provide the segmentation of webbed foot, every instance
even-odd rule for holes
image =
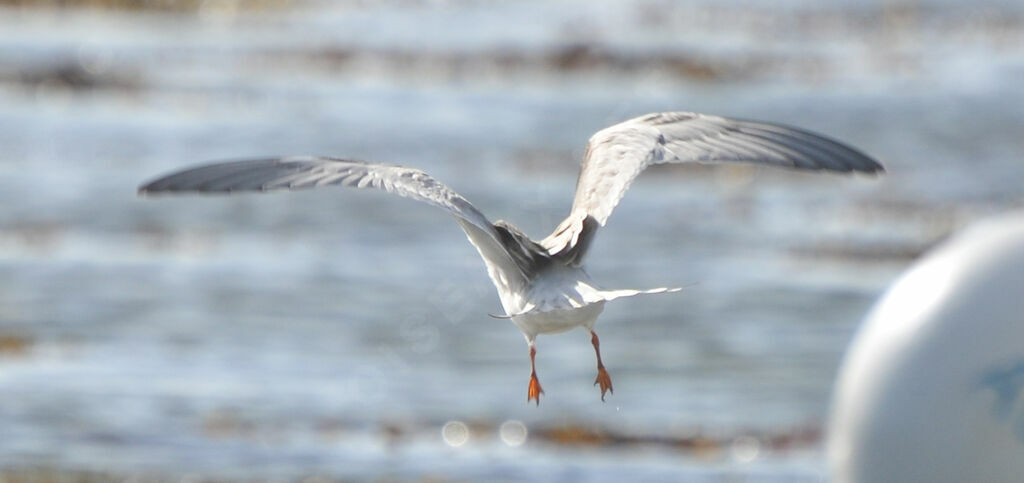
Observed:
[[[614,393],[612,383],[610,377],[608,373],[603,366],[598,366],[598,373],[594,385],[600,385],[601,393],[601,398],[604,402],[606,392]]]
[[[543,389],[541,387],[538,379],[535,372],[532,372],[528,388],[528,402],[534,399],[539,407],[539,399],[540,395],[544,393]]]

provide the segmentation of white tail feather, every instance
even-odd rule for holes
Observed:
[[[611,290],[602,290],[600,293],[604,300],[609,301],[619,298],[625,297],[629,297],[638,295],[651,294],[672,293],[682,291],[681,287],[670,288],[666,287],[660,287],[646,290],[627,289]]]
[[[620,298],[629,297],[637,295],[672,293],[681,291],[684,287],[660,287],[646,290],[629,289],[607,290],[593,290],[589,293],[592,295],[591,300],[581,303],[571,300],[572,303],[567,306],[550,306],[542,307],[532,306],[520,313],[503,315],[495,314],[488,314],[489,316],[499,319],[509,319],[535,312],[544,312],[555,310],[575,309],[601,301],[610,301]]]

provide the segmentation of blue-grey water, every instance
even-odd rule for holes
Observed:
[[[923,251],[973,219],[1021,205],[1024,198],[1024,6],[1015,2],[642,2],[295,2],[256,9],[230,2],[203,2],[199,8],[164,12],[1,7],[0,21],[0,474],[84,474],[104,478],[296,479],[311,476],[345,479],[819,481],[824,475],[821,441],[833,376],[858,321],[891,280]],[[616,391],[601,403],[589,338],[581,331],[539,338],[537,364],[545,392],[539,407],[526,403],[527,347],[514,325],[486,316],[501,309],[476,252],[445,213],[384,194],[335,190],[243,196],[136,197],[136,186],[151,177],[198,162],[278,154],[328,154],[417,166],[449,184],[487,213],[541,238],[568,212],[579,158],[590,133],[620,120],[658,110],[692,110],[799,125],[848,142],[879,158],[889,171],[881,177],[810,174],[764,168],[683,166],[652,169],[637,180],[593,246],[588,271],[607,288],[687,287],[682,293],[627,299],[610,304],[596,326]],[[448,422],[466,423],[468,440],[442,437]],[[525,441],[501,436],[500,425],[527,430]]]

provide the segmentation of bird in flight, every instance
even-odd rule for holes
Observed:
[[[493,222],[459,194],[421,170],[402,166],[328,157],[301,156],[215,163],[186,169],[156,179],[139,187],[139,194],[174,192],[228,193],[232,192],[294,190],[331,186],[379,189],[435,206],[450,212],[478,251],[497,290],[505,314],[497,317],[511,320],[527,339],[531,368],[526,400],[538,402],[543,391],[535,370],[535,341],[538,334],[559,333],[581,326],[589,332],[597,361],[597,378],[602,400],[613,390],[611,379],[601,360],[599,338],[592,328],[607,301],[642,294],[673,292],[679,288],[604,290],[593,282],[582,266],[598,228],[603,227],[635,177],[649,165],[669,163],[724,163],[741,162],[810,170],[875,173],[885,170],[876,160],[853,148],[806,130],[771,123],[734,119],[689,112],[661,112],[637,117],[598,131],[590,139],[583,158],[570,214],[547,237],[535,242],[513,225],[501,220]]]

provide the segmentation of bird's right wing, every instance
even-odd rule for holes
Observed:
[[[567,263],[579,266],[596,229],[604,225],[632,182],[648,165],[667,163],[728,163],[739,162],[779,166],[809,170],[852,171],[872,173],[884,170],[880,164],[866,155],[841,143],[805,130],[771,123],[733,119],[690,112],[663,112],[637,117],[598,131],[590,139],[582,162],[572,209],[569,216],[546,238],[540,242],[550,255],[559,257]]]
[[[400,166],[324,157],[297,156],[290,157],[216,163],[190,168],[158,178],[139,187],[138,194],[150,194],[167,192],[200,192],[204,193],[259,192],[281,190],[296,190],[335,185],[359,188],[375,188],[442,208],[454,216],[484,260],[493,282],[514,290],[520,288],[528,281],[523,269],[506,246],[509,241],[501,236],[490,221],[465,198],[421,170]]]

